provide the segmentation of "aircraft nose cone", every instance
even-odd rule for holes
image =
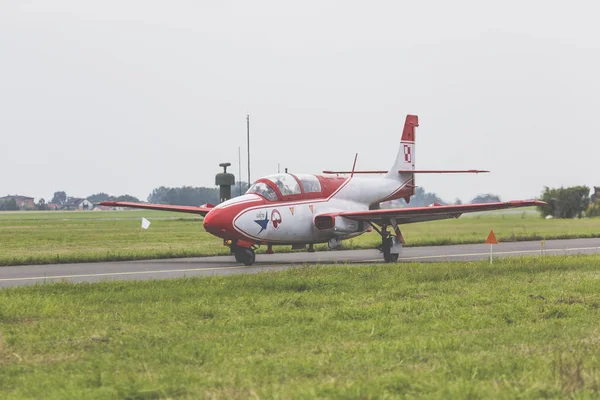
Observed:
[[[203,225],[205,230],[210,233],[214,235],[219,237],[226,238],[228,231],[229,231],[228,226],[231,225],[231,222],[227,216],[222,210],[218,209],[212,209],[204,218]]]

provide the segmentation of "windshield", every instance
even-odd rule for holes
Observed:
[[[271,187],[264,183],[259,182],[252,185],[248,190],[246,194],[254,193],[262,196],[268,200],[272,201],[276,201],[278,199],[275,191]]]
[[[280,191],[283,196],[292,195],[301,193],[300,187],[297,180],[293,176],[289,174],[279,174],[275,175],[272,175],[265,178],[272,181],[278,187]]]

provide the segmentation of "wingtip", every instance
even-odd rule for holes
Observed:
[[[531,206],[546,205],[547,203],[543,201],[537,200],[514,200],[506,202],[513,205],[524,206]]]

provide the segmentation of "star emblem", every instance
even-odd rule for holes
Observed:
[[[267,227],[269,222],[268,213],[269,212],[265,212],[265,218],[263,219],[254,220],[261,228],[261,230],[257,233],[260,234],[264,229],[265,231]]]

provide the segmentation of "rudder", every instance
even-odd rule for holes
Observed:
[[[415,151],[416,129],[419,126],[418,121],[418,116],[408,114],[406,118],[402,134],[400,146],[396,159],[392,167],[389,171],[386,177],[405,181],[407,177],[397,171],[404,170],[415,170]]]

